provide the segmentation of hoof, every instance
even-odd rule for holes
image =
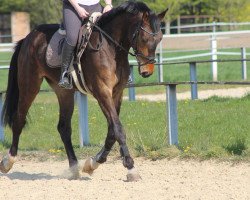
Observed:
[[[127,178],[127,182],[136,182],[141,180],[141,176],[139,174],[136,170],[137,169],[133,168],[129,170],[128,171]]]
[[[89,158],[85,161],[82,171],[89,174],[90,175],[92,175],[95,169],[97,169],[100,164],[101,163],[97,163],[95,159],[96,158]]]
[[[8,154],[9,155],[4,156],[4,157],[1,162],[0,165],[0,171],[3,173],[8,173],[12,167],[15,161],[15,157],[12,156]]]
[[[70,180],[76,180],[80,178],[79,168],[78,165],[74,165],[76,166],[70,167],[70,174],[68,178]]]

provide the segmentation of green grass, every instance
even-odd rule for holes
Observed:
[[[8,77],[8,70],[6,69],[1,69],[0,72],[0,91],[6,90],[7,83]],[[9,62],[4,62],[11,59],[11,57],[12,53],[0,52],[0,66],[6,66],[4,65],[8,66],[9,64]]]
[[[244,155],[248,146],[249,149],[250,135],[248,127],[250,116],[249,118],[250,110],[249,112],[250,102],[250,97],[249,95],[241,99],[234,99],[213,97],[206,100],[195,102],[195,106],[192,102],[187,102],[185,108],[187,109],[179,109],[180,116],[184,116],[188,113],[192,113],[193,117],[183,117],[183,121],[180,120],[180,130],[184,130],[183,134],[180,135],[181,145],[182,149],[187,150],[191,153],[198,154],[205,156],[213,156],[234,155],[238,154],[233,150],[232,146],[241,148],[242,150],[240,155]],[[244,148],[240,147],[238,140],[242,142]]]
[[[179,148],[170,147],[167,143],[168,139],[167,135],[166,102],[150,102],[142,101],[132,102],[124,101],[121,112],[121,118],[127,137],[128,144],[134,156],[144,156],[153,159],[181,156],[181,157],[208,158],[215,158],[230,159],[234,158],[244,160],[249,160],[250,156],[250,122],[250,95],[240,99],[221,98],[213,97],[206,100],[199,100],[195,101],[187,100],[178,102],[179,132]],[[22,133],[19,147],[21,151],[44,151],[48,153],[63,155],[65,158],[64,148],[59,135],[56,129],[58,117],[58,104],[53,93],[41,93],[32,107],[29,114],[29,123]],[[77,106],[75,110],[72,121],[73,136],[72,137],[73,143],[78,155],[84,156],[96,154],[100,149],[105,141],[107,130],[107,123],[96,101],[90,98],[89,105],[89,125],[91,146],[83,148],[79,148],[78,119]],[[11,131],[6,127],[6,138],[5,142],[0,144],[0,151],[5,152],[9,148],[11,141]],[[117,144],[114,149],[115,154],[119,154]]]

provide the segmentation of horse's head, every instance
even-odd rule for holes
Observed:
[[[153,74],[154,70],[155,57],[155,53],[157,45],[159,44],[162,38],[162,33],[160,27],[161,22],[163,19],[168,9],[157,15],[151,11],[144,12],[140,18],[139,22],[135,25],[135,30],[132,36],[132,47],[134,50],[139,67],[139,72],[142,77],[148,77]]]

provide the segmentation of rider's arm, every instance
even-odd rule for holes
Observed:
[[[85,9],[80,6],[79,5],[77,1],[78,0],[68,0],[77,12],[78,14],[81,18],[85,18],[89,16],[89,14]]]
[[[112,0],[105,0],[106,5],[110,6],[112,8],[113,7],[112,4]]]
[[[106,6],[104,8],[103,13],[110,11],[113,7],[112,4],[112,0],[105,0]]]

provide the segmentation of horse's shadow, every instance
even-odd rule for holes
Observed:
[[[61,179],[66,179],[66,178],[58,176],[54,176],[46,173],[35,173],[31,174],[24,172],[11,172],[13,173],[5,174],[0,174],[0,178],[3,177],[7,177],[11,180],[26,180],[24,181],[33,180],[44,180]],[[87,181],[92,179],[88,177],[82,177],[77,180],[83,180]]]
[[[35,173],[31,174],[24,172],[11,172],[13,173],[5,174],[0,174],[0,177],[5,177],[3,176],[7,177],[12,180],[43,180],[41,179],[49,180],[58,178],[60,177],[53,176],[49,174],[43,173]]]

